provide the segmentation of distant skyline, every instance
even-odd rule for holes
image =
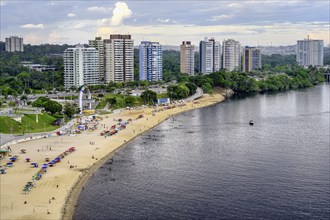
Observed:
[[[312,1],[308,0],[268,1],[259,0],[223,1],[153,1],[149,0],[145,1],[132,0],[128,1],[69,1],[59,0],[55,1],[37,0],[33,1],[1,0],[0,20],[1,24],[0,40],[5,42],[5,38],[11,35],[16,35],[24,38],[24,44],[73,44],[84,43],[88,45],[88,41],[98,36],[109,38],[110,34],[131,34],[135,45],[139,45],[141,41],[157,41],[164,45],[180,45],[182,41],[189,40],[196,46],[205,37],[212,37],[221,42],[225,39],[231,38],[240,42],[242,46],[267,46],[294,45],[299,40],[306,39],[308,34],[310,38],[324,40],[324,46],[329,45],[330,37],[329,13],[330,7],[330,0],[320,0]]]

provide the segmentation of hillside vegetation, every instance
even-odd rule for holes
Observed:
[[[32,114],[22,116],[22,123],[20,123],[7,116],[0,116],[0,133],[4,133],[6,134],[10,133],[14,134],[33,133],[46,132],[54,130],[60,127],[58,126],[54,126],[50,125],[56,120],[56,118],[50,115],[43,113],[45,114],[42,114],[38,115],[38,123],[36,123],[36,115]]]

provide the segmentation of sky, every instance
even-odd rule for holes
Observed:
[[[1,27],[0,40],[4,42],[6,37],[16,35],[24,38],[24,44],[84,44],[98,36],[104,39],[109,38],[110,34],[131,34],[135,45],[139,45],[142,40],[155,41],[165,45],[180,45],[182,40],[189,40],[196,45],[206,37],[212,37],[221,42],[225,39],[233,39],[239,41],[242,46],[265,46],[294,45],[298,39],[306,39],[308,34],[310,38],[324,40],[325,45],[330,44],[330,27],[329,22],[330,0],[250,0],[230,1],[226,0],[202,1],[160,0],[156,1],[146,0],[113,1],[107,0],[100,1],[88,0],[36,0],[32,1],[24,0],[0,0],[0,21]]]

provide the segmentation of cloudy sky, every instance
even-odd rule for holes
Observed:
[[[251,0],[229,1],[225,0],[203,1],[183,1],[179,0],[155,1],[148,0],[144,1],[136,0],[125,1],[63,0],[52,1],[48,0],[0,0],[1,8],[0,14],[1,26],[0,37],[2,41],[11,34],[24,37],[24,43],[37,44],[49,43],[54,44],[70,44],[85,43],[97,36],[108,38],[110,34],[131,34],[137,46],[143,40],[158,41],[162,44],[179,45],[182,40],[190,40],[196,45],[205,37],[214,37],[219,41],[230,38],[240,41],[242,45],[295,45],[297,39],[303,39],[307,37],[325,40],[325,45],[329,45],[329,20],[330,0]]]

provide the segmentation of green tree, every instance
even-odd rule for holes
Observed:
[[[78,111],[77,105],[76,104],[72,104],[68,102],[66,102],[64,106],[64,113],[70,120],[73,116],[73,115],[77,113]]]
[[[143,101],[143,103],[148,104],[152,104],[155,102],[153,101],[157,99],[157,93],[153,91],[149,90],[144,90],[146,91],[142,92],[141,97]]]
[[[210,93],[208,94],[212,93],[213,89],[212,91],[212,85],[211,87],[210,83],[204,83],[201,88],[202,88],[203,92],[206,93]]]
[[[45,103],[49,101],[50,101],[50,99],[46,97],[42,96],[40,97],[32,103],[32,106],[35,107],[44,107]]]
[[[127,96],[126,95],[125,100],[126,105],[131,107],[134,106],[135,100],[136,99],[132,96]]]
[[[111,98],[107,98],[106,101],[107,102],[112,106],[116,105],[117,104],[117,100],[116,97],[109,97]]]
[[[171,99],[180,99],[188,97],[190,91],[188,87],[184,84],[174,84],[167,87],[167,92]]]
[[[186,82],[185,85],[188,87],[189,91],[189,96],[190,96],[196,93],[197,87],[196,85],[190,82]]]
[[[45,102],[43,107],[45,108],[45,111],[52,113],[50,114],[60,113],[62,110],[62,105],[59,103],[55,101],[50,100],[50,101]]]

